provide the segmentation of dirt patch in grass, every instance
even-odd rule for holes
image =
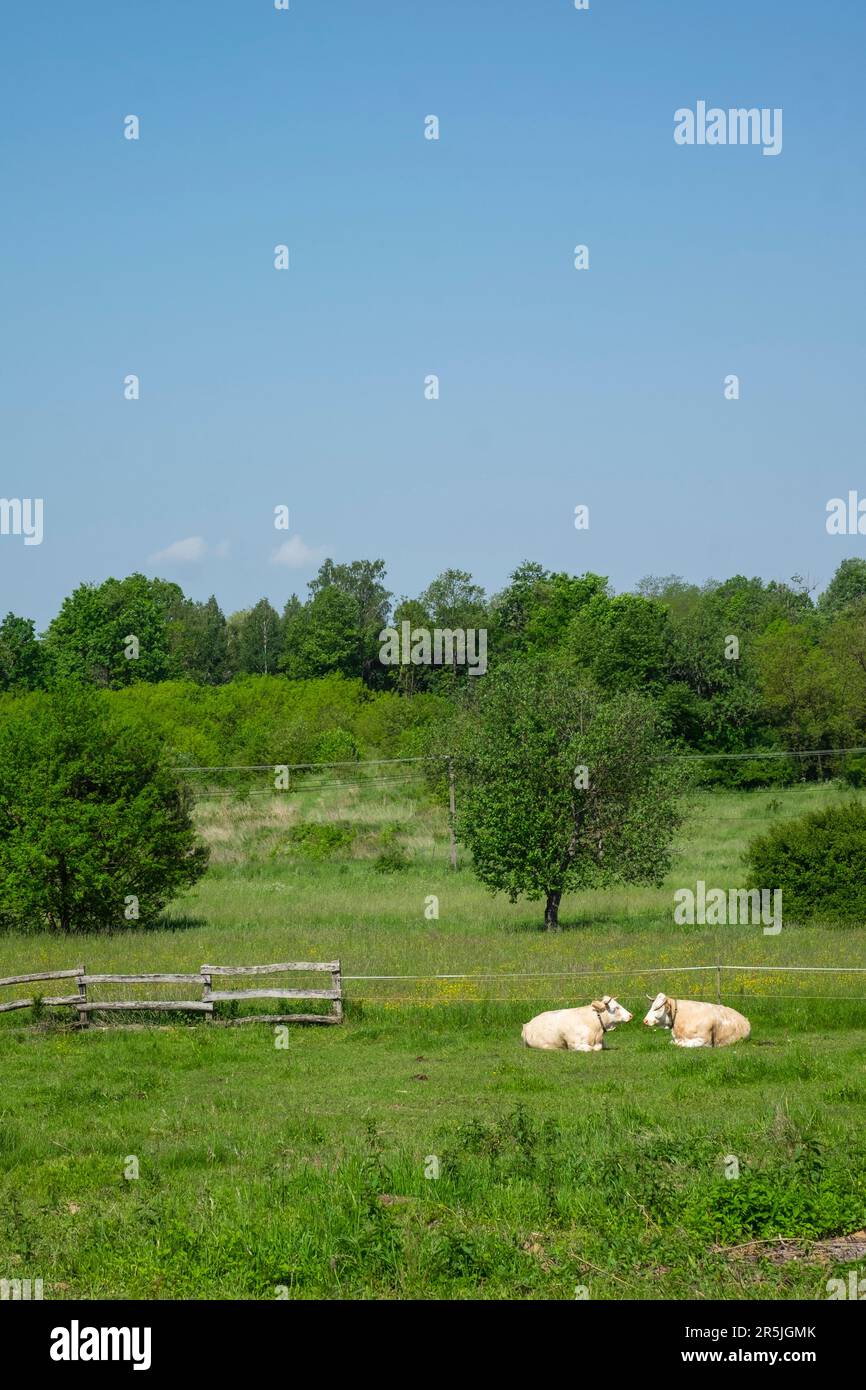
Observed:
[[[856,1261],[866,1256],[866,1229],[848,1234],[808,1243],[789,1238],[779,1238],[753,1241],[735,1247],[713,1246],[713,1253],[721,1254],[733,1260],[749,1263],[757,1263],[765,1260],[781,1265],[793,1260],[805,1260],[821,1264]]]

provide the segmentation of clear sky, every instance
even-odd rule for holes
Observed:
[[[2,331],[0,497],[44,498],[43,544],[0,535],[0,605],[45,623],[76,584],[138,570],[176,580],[195,598],[215,592],[227,613],[267,595],[278,607],[314,573],[320,559],[385,558],[394,592],[414,594],[446,566],[465,568],[491,590],[525,557],[575,573],[594,568],[624,590],[646,573],[808,575],[823,587],[842,558],[866,550],[866,538],[826,535],[826,501],[866,485],[864,458],[864,71],[866,3],[854,0],[593,0],[585,13],[568,0],[293,0],[287,13],[265,0],[88,0],[73,4],[5,0],[2,51]],[[768,158],[758,146],[677,146],[673,112],[702,100],[710,106],[783,108],[783,152]],[[289,561],[272,510],[290,506]],[[574,506],[590,505],[590,530],[574,530]],[[590,270],[573,269],[575,244],[589,246]],[[274,246],[289,246],[290,270],[274,270]],[[124,400],[126,375],[140,376],[140,400]],[[740,400],[724,399],[726,375],[740,376]],[[140,117],[140,139],[124,139],[124,117]],[[424,378],[439,375],[440,399],[425,400]],[[440,140],[424,139],[425,116],[439,117]]]

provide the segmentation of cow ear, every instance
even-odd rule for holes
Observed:
[[[604,1011],[606,1006],[604,1002],[600,1001],[592,1001],[591,1007],[599,1013]]]

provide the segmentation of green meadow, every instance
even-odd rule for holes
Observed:
[[[542,905],[489,897],[464,863],[449,869],[447,821],[418,783],[391,784],[359,783],[278,795],[202,795],[195,812],[212,864],[196,889],[171,906],[162,929],[62,938],[37,934],[0,937],[0,976],[85,965],[89,972],[196,971],[202,966],[341,959],[347,1012],[340,1027],[221,1026],[178,1014],[134,1016],[126,1028],[101,1015],[80,1032],[69,1010],[18,1011],[0,1016],[0,1278],[43,1278],[46,1298],[824,1298],[827,1279],[847,1270],[815,1243],[866,1226],[866,979],[862,929],[790,924],[771,937],[758,926],[678,927],[672,919],[675,887],[741,887],[744,846],[774,820],[852,796],[832,783],[775,791],[701,793],[693,796],[665,885],[564,898],[560,933],[541,932]],[[718,989],[752,1020],[752,1040],[720,1051],[682,1050],[640,1024],[649,992],[714,999]],[[540,1009],[584,1004],[604,992],[615,994],[637,1017],[611,1034],[602,1054],[539,1053],[521,1046],[520,1025]],[[178,997],[176,986],[106,986],[104,997]],[[796,1259],[777,1261],[778,1238],[797,1242]],[[4,1002],[35,989],[4,988]]]

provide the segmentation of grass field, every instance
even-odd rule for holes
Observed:
[[[539,932],[541,905],[491,900],[466,867],[449,871],[446,821],[411,787],[362,786],[243,801],[211,796],[198,803],[200,829],[212,848],[212,867],[196,891],[174,906],[166,930],[121,932],[106,938],[0,937],[0,975],[86,964],[89,971],[196,971],[200,965],[340,957],[346,977],[347,1017],[339,1029],[293,1028],[283,1049],[266,1023],[227,1029],[157,1017],[142,1028],[76,1030],[50,1014],[34,1021],[24,1012],[0,1016],[0,1277],[43,1278],[46,1297],[346,1297],[573,1298],[584,1288],[591,1298],[825,1297],[825,1280],[847,1268],[810,1250],[811,1241],[866,1226],[866,976],[784,973],[778,966],[866,966],[862,930],[786,925],[774,938],[755,927],[685,928],[672,924],[673,888],[742,885],[741,855],[747,840],[771,821],[850,794],[830,786],[695,797],[666,886],[564,899],[560,934]],[[722,974],[722,995],[752,1019],[752,1041],[730,1050],[685,1052],[639,1024],[647,991],[715,998],[716,973],[677,973],[719,961],[750,968]],[[520,1046],[520,1024],[542,1008],[587,1002],[604,990],[616,994],[639,1018],[611,1034],[604,1054],[536,1053]],[[740,1260],[719,1249],[782,1236],[803,1242],[801,1258]],[[380,872],[375,865],[397,842],[411,861],[403,871]],[[351,976],[460,974],[479,979],[372,981]],[[439,898],[438,920],[423,915],[431,894]]]

